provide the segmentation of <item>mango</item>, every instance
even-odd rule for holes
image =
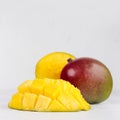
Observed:
[[[27,80],[20,85],[18,86],[17,93],[14,94],[8,104],[9,107],[14,109],[21,110],[35,111],[40,112],[40,111],[45,112],[56,112],[73,111],[88,110],[91,108],[90,104],[84,99],[79,90],[70,83],[62,79],[53,79],[43,78],[41,79]]]

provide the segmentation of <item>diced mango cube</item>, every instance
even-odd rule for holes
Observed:
[[[35,106],[35,111],[47,111],[47,109],[51,101],[51,98],[41,95],[39,95]]]
[[[26,92],[30,92],[30,87],[33,81],[34,80],[26,80],[26,81],[22,83],[22,84],[18,86],[18,91],[22,93]]]
[[[43,94],[45,85],[45,82],[40,79],[36,79],[32,82],[31,87],[32,88],[30,88],[32,93],[39,94],[37,95],[42,94]]]
[[[30,93],[26,92],[24,95],[22,103],[23,105],[23,109],[26,110],[34,110],[34,107],[36,103],[37,97],[37,95],[35,94]]]
[[[50,87],[52,86],[50,85],[45,87],[47,88],[44,90],[44,95],[50,97],[54,99],[55,98],[58,96],[60,91],[58,87],[54,86]],[[52,94],[51,95],[51,93],[52,93]]]
[[[15,109],[22,109],[23,107],[22,102],[23,98],[23,94],[21,93],[17,93],[12,96],[12,100],[9,102],[8,106]]]
[[[73,94],[68,94],[62,93],[64,94],[60,94],[58,98],[57,98],[59,102],[60,100],[60,104],[61,103],[70,111],[74,111],[72,110],[77,111],[80,109],[80,103],[71,95]]]
[[[62,111],[60,112],[68,111],[68,110],[65,106],[55,99],[51,102],[51,103],[47,110],[48,111],[53,111],[51,112],[60,111],[58,112]]]

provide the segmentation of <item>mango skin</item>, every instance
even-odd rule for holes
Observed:
[[[101,62],[93,58],[84,57],[82,58],[78,58],[75,60],[69,62],[63,69],[61,73],[61,79],[68,81],[76,87],[81,91],[81,93],[88,103],[93,104],[102,102],[106,100],[110,95],[112,91],[113,85],[113,81],[112,76],[108,68]]]
[[[25,81],[25,82],[18,86],[18,90],[12,97],[8,104],[9,107],[13,109],[22,110],[34,111],[41,112],[39,111],[46,112],[54,112],[73,111],[88,110],[91,108],[90,104],[85,101],[80,92],[80,91],[68,82],[64,80],[60,79],[53,79],[43,78],[45,79],[41,79],[29,80]]]

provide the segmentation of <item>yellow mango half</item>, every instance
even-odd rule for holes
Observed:
[[[83,97],[78,89],[68,82],[64,80],[60,79],[55,79],[41,78],[43,79],[28,80],[24,82],[20,85],[19,84],[17,93],[14,94],[8,104],[9,107],[14,109],[23,110],[36,111],[49,112],[53,112],[73,111],[88,110],[91,108],[90,104],[86,102],[86,101]]]

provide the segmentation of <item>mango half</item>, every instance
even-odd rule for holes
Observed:
[[[88,110],[91,108],[90,104],[86,102],[82,95],[81,96],[80,90],[75,87],[70,83],[64,80],[60,79],[55,79],[41,78],[43,79],[27,80],[20,85],[18,87],[18,91],[12,97],[9,103],[8,104],[9,107],[14,109],[21,110],[35,111],[40,112],[40,111],[47,112],[56,112],[73,111]]]

